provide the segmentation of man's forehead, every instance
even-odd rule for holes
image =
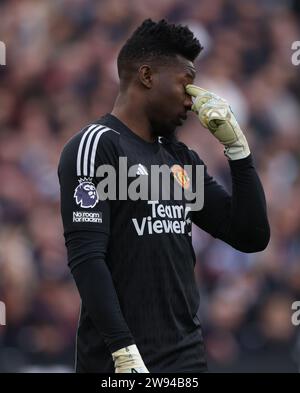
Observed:
[[[194,78],[196,74],[196,70],[194,65],[193,62],[181,56],[177,56],[177,60],[178,60],[177,64],[178,68],[178,71],[183,72],[188,75]]]

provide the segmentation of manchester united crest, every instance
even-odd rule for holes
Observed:
[[[188,189],[190,185],[190,180],[186,171],[186,170],[179,165],[177,164],[176,164],[171,167],[171,172],[172,172],[175,179],[183,189]]]

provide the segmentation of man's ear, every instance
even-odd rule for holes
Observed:
[[[146,65],[141,65],[138,72],[140,82],[147,88],[149,89],[152,87],[153,81],[153,71],[151,67],[152,66]]]

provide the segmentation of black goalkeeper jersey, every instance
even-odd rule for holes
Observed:
[[[81,291],[82,305],[77,337],[76,366],[77,372],[114,372],[111,352],[131,343],[136,344],[146,365],[150,372],[202,372],[206,370],[206,365],[201,328],[197,313],[199,305],[199,296],[194,274],[195,256],[192,245],[191,228],[192,222],[212,235],[243,251],[250,252],[264,248],[268,239],[268,228],[263,190],[253,166],[251,156],[230,164],[233,179],[234,195],[230,195],[208,175],[205,167],[204,182],[205,186],[203,210],[190,211],[185,200],[175,200],[172,185],[183,186],[186,179],[178,178],[170,171],[171,191],[169,200],[122,200],[118,186],[116,199],[102,200],[98,186],[101,178],[99,168],[107,164],[116,171],[114,184],[118,185],[121,178],[129,167],[135,166],[136,176],[127,180],[129,184],[138,176],[143,176],[151,185],[151,166],[165,164],[171,168],[203,164],[197,154],[178,141],[160,138],[154,143],[147,142],[139,137],[114,116],[106,115],[98,121],[88,126],[70,140],[64,148],[59,165],[59,174],[61,189],[61,207],[69,264],[75,278],[77,273],[84,284],[86,292]],[[106,279],[101,273],[96,277],[87,278],[94,262],[109,272]],[[96,295],[84,296],[92,287],[102,303],[101,309],[96,309]],[[119,310],[113,324],[109,326],[110,314],[114,307]],[[111,293],[110,278],[117,298]],[[245,218],[248,225],[239,224]],[[126,157],[126,161],[120,161],[119,157]],[[122,321],[118,327],[117,317]],[[192,189],[195,180],[193,176]],[[80,266],[84,266],[80,273]]]

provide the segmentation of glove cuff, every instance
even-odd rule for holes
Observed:
[[[119,350],[112,353],[112,356],[115,366],[116,373],[133,372],[128,370],[137,370],[134,372],[148,372],[136,345],[135,344],[123,348]]]
[[[225,146],[224,153],[225,156],[230,160],[237,160],[245,158],[249,156],[250,154],[250,150],[246,139],[243,133],[242,132],[237,141],[229,146]]]

